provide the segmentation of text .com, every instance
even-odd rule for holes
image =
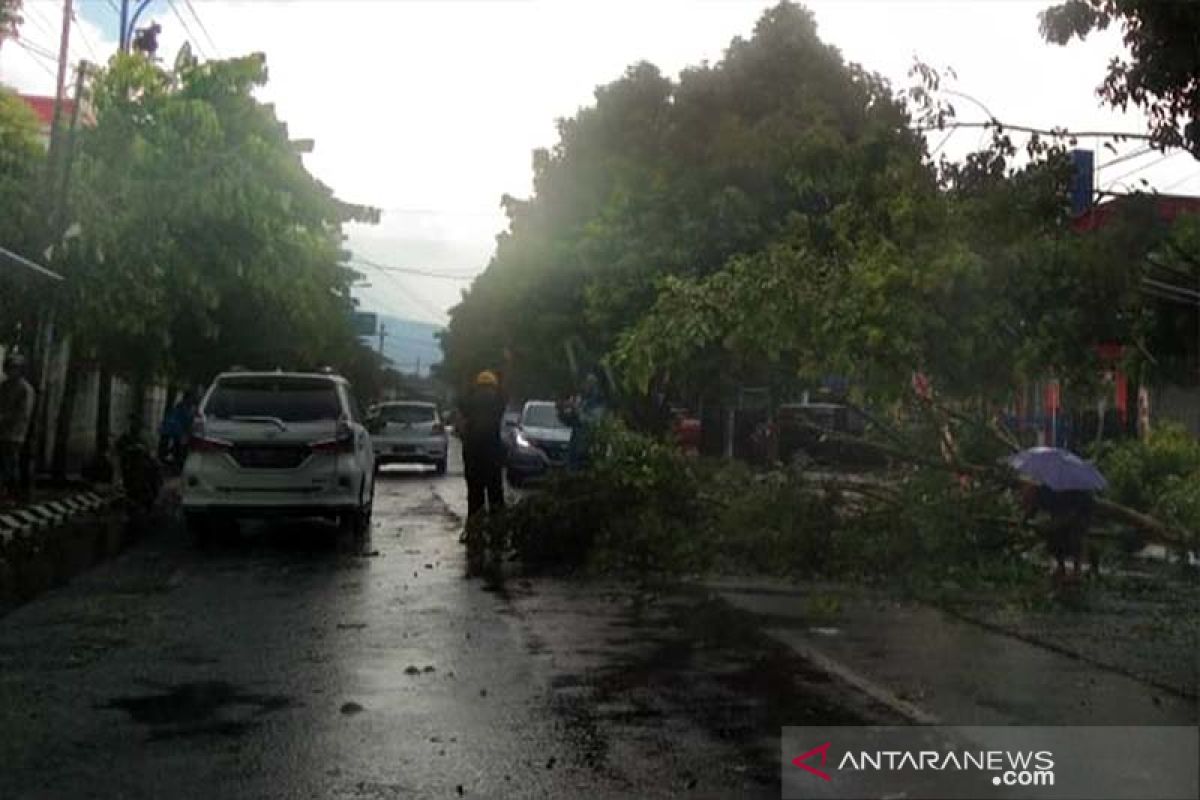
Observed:
[[[1054,771],[1046,770],[1035,771],[1029,770],[1010,770],[992,778],[995,786],[1046,787],[1054,785]]]

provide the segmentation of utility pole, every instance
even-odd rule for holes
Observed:
[[[57,480],[65,479],[70,434],[79,376],[75,343],[63,340],[66,347],[64,383],[60,399],[57,419],[54,423],[55,436],[51,464],[52,479]],[[89,66],[87,62],[81,60],[78,65],[74,98],[67,138],[53,228],[56,243],[61,243],[63,235],[69,224],[69,200],[70,178],[74,161],[80,110],[83,103],[85,84]],[[49,432],[50,421],[47,414],[45,431]]]
[[[384,350],[384,340],[387,333],[385,324],[381,323],[379,328],[378,337],[378,352],[382,357]]]
[[[51,303],[39,304],[34,342],[33,362],[37,386],[35,415],[22,452],[23,484],[27,490],[33,487],[34,462],[40,463],[44,457],[44,448],[49,419],[47,394],[50,360],[53,342],[54,311]],[[56,85],[56,96],[47,162],[45,187],[57,187],[62,146],[62,114],[65,97],[69,54],[70,31],[73,13],[73,0],[64,0]],[[58,243],[57,221],[58,209],[56,200],[52,198],[45,214],[44,241],[49,249]]]

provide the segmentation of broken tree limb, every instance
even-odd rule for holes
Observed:
[[[951,474],[966,475],[1003,489],[1018,489],[1031,483],[1007,467],[979,465],[966,463],[950,464],[944,461],[847,434],[827,430],[816,425],[802,423],[800,427],[819,433],[827,440],[860,446],[898,462]],[[1172,547],[1180,547],[1196,550],[1200,545],[1195,534],[1178,528],[1145,513],[1104,498],[1096,497],[1096,511],[1101,515],[1143,531],[1152,542]]]

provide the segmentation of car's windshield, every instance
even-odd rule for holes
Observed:
[[[380,421],[407,424],[426,423],[436,421],[436,410],[434,406],[423,404],[395,404],[381,406],[377,415]]]
[[[334,420],[343,415],[334,381],[321,379],[257,377],[220,380],[205,405],[204,415],[218,419],[227,419],[247,417],[271,417],[287,422]]]
[[[566,427],[557,412],[555,405],[551,403],[533,403],[526,406],[523,414],[522,425],[526,427],[552,428],[557,427]]]

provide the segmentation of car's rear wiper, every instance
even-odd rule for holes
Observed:
[[[282,431],[287,431],[287,426],[280,418],[271,416],[232,416],[227,419],[239,422],[245,422],[268,423],[276,425]]]

